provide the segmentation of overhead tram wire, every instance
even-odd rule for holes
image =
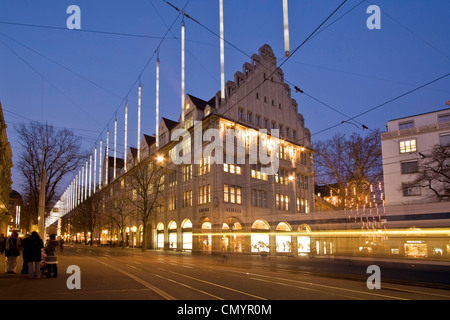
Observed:
[[[8,49],[19,59],[24,63],[33,71],[40,76],[42,80],[44,80],[48,83],[61,94],[73,104],[80,110],[88,116],[91,120],[96,121],[90,115],[90,114],[83,109],[74,101],[66,94],[54,84],[49,80],[38,70],[26,60],[21,56],[13,49],[9,46],[2,40],[0,38],[0,43],[2,44]]]
[[[0,21],[0,24],[19,26],[28,27],[42,28],[47,29],[60,30],[74,32],[90,33],[99,34],[110,35],[130,37],[144,38],[153,39],[164,39],[164,37],[147,35],[116,32],[106,31],[93,30],[81,29],[69,29],[66,27],[49,26],[43,25],[31,24],[12,22],[4,21]]]
[[[403,24],[401,23],[386,11],[385,6],[383,9],[383,15],[385,15],[399,25],[406,30],[416,38],[428,46],[441,55],[447,59],[450,59],[450,57],[448,54],[436,47],[428,41],[418,35],[409,28]],[[369,5],[375,5],[371,1],[365,0]]]
[[[191,56],[200,66],[204,71],[210,75],[212,79],[214,79],[217,83],[218,79],[202,64],[202,62],[198,59],[187,49],[186,48],[186,52],[191,55]],[[155,11],[159,17],[166,28],[168,28],[167,24],[166,23],[162,17],[158,10],[151,0],[148,0],[148,1]],[[180,44],[181,42],[181,38],[176,37],[176,36],[171,30],[171,33],[174,39],[179,40]],[[187,39],[184,40],[187,41]]]
[[[450,73],[442,76],[407,92],[370,109],[355,116],[351,117],[334,108],[305,92],[297,86],[286,80],[284,80],[293,86],[295,90],[305,95],[319,103],[326,106],[332,110],[348,118],[348,120],[339,123],[329,128],[325,129],[311,135],[314,135],[330,129],[352,120],[360,124],[362,129],[369,129],[369,128],[355,119],[356,118],[403,97],[418,90],[444,78],[450,75]],[[340,4],[322,24],[318,27],[280,64],[274,72],[264,79],[263,83],[273,75],[281,66],[287,62],[287,60],[309,40],[316,36],[328,28],[349,13],[362,4],[366,0],[362,0],[324,28],[322,30],[318,31],[324,23],[344,5],[347,0],[345,0]],[[162,0],[190,19],[197,23],[211,33],[221,38],[219,35],[188,15],[182,10],[178,9],[167,1]],[[225,42],[245,55],[250,56],[235,45],[224,39]],[[248,96],[249,94],[225,111],[226,113],[238,103]],[[262,83],[255,88],[256,90]]]
[[[109,120],[107,124],[103,129],[100,134],[95,141],[93,147],[90,149],[96,149],[97,142],[100,140],[103,133],[108,128],[111,121],[116,116],[117,112],[125,101],[127,101],[129,95],[131,91],[135,86],[138,81],[140,82],[141,77],[144,72],[149,65],[154,56],[158,53],[161,46],[171,29],[174,25],[180,16],[179,14],[174,20],[170,27],[168,29],[165,34],[161,39],[157,47],[144,66],[138,76],[136,80],[135,80],[120,104],[116,109],[113,114],[112,118]],[[188,0],[185,5],[183,9],[189,4],[190,0]],[[107,150],[110,150],[109,145],[106,145]],[[101,183],[100,180],[99,183]],[[126,156],[125,154],[124,157]]]
[[[162,44],[167,37],[167,36],[178,19],[179,19],[180,15],[178,15],[174,20],[168,29],[165,34],[161,39],[157,47],[144,66],[130,88],[120,104],[116,109],[113,114],[113,115],[109,120],[107,125],[102,131],[99,137],[103,134],[104,130],[109,126],[109,124],[114,117],[114,116],[120,108],[122,105],[127,99],[132,90],[140,80],[140,79],[142,75],[149,65],[151,61],[157,53],[159,50]],[[183,8],[184,10],[188,4],[189,4],[190,0],[188,0]]]
[[[350,9],[344,13],[322,29],[312,34],[309,38],[309,40],[313,38],[323,32],[352,11],[363,3],[366,0],[362,0]],[[206,26],[201,23],[197,20],[189,17],[194,21],[200,25],[203,28],[220,39],[224,40],[224,41],[235,49],[243,54],[249,58],[251,58],[251,56],[243,50],[227,40],[222,38],[221,36]],[[334,111],[350,119],[350,116],[346,115],[338,110],[319,100],[306,93],[304,94],[308,96],[312,99],[324,105]],[[300,88],[285,78],[284,81],[292,86],[297,92],[304,93]],[[166,3],[182,14],[186,14],[184,11],[177,8],[168,2],[164,0],[162,1]],[[368,128],[363,124],[358,122],[363,129]],[[334,11],[336,11],[340,8],[338,8]],[[317,29],[320,29],[320,25]],[[306,39],[303,44],[306,43]],[[283,57],[284,60],[287,57]],[[344,4],[342,2],[341,6]]]
[[[266,82],[274,74],[281,68],[281,66],[289,60],[307,41],[311,39],[314,34],[341,8],[348,0],[344,0],[320,25],[298,46],[291,52],[289,56],[267,77],[258,85],[252,90],[234,104],[224,111],[223,110],[223,114],[227,113],[233,108],[237,106],[240,102],[246,98]],[[213,34],[221,38],[220,35],[218,35],[213,31],[208,28],[195,19],[188,15],[185,11],[180,9],[176,7],[166,0],[162,0],[172,7],[187,18],[192,20]],[[227,44],[229,44],[239,51],[248,56],[248,54],[234,45],[230,43],[224,39]],[[302,92],[298,87],[295,87],[296,90],[300,90]]]
[[[322,29],[313,34],[309,39],[310,40],[317,36],[324,31],[333,25],[340,20],[345,16],[358,7],[366,0],[362,0],[350,9],[337,18],[327,25]],[[286,56],[284,56],[277,62],[280,62],[286,59]]]
[[[386,101],[356,115],[347,119],[350,121],[354,120],[359,117],[373,111],[386,105],[408,95],[425,87],[431,84],[450,76],[450,73],[446,73],[448,74],[443,75],[415,88],[397,96]],[[311,134],[311,136],[319,134],[339,126],[343,124],[343,122],[341,122],[336,124],[319,131],[315,133]]]
[[[19,41],[1,32],[0,31],[0,35],[4,36],[10,40],[15,42],[20,45],[32,52],[49,61],[63,69],[90,83],[95,86],[104,91],[118,98],[122,99],[122,96],[104,87],[90,79],[84,76],[77,72],[72,70],[66,66],[43,54],[38,51]]]

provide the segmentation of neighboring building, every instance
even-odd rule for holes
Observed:
[[[419,203],[437,201],[429,191],[417,184],[412,183],[416,178],[420,162],[431,150],[436,145],[446,145],[450,144],[450,108],[441,110],[387,121],[387,131],[381,135],[382,145],[384,184],[386,205],[388,206]]]
[[[12,183],[11,174],[11,168],[13,167],[12,158],[12,153],[10,144],[8,140],[6,130],[7,126],[4,118],[1,103],[0,104],[0,234],[5,234],[6,236],[8,226],[11,225],[11,220],[14,219],[11,212],[8,211]]]
[[[148,248],[201,251],[260,252],[299,252],[310,247],[305,237],[298,237],[286,232],[306,232],[312,229],[298,220],[302,216],[309,217],[314,210],[313,152],[310,133],[305,127],[304,118],[299,112],[297,103],[291,96],[291,89],[284,81],[283,71],[276,66],[276,58],[270,46],[264,45],[251,58],[251,62],[244,64],[242,72],[235,72],[234,81],[226,82],[226,98],[222,100],[219,92],[208,101],[187,94],[185,101],[185,122],[161,118],[159,137],[143,136],[140,163],[136,162],[136,149],[129,147],[127,157],[126,170],[122,170],[114,181],[110,172],[108,184],[103,181],[101,192],[106,208],[117,203],[117,196],[126,191],[134,166],[146,165],[158,154],[164,155],[167,172],[164,178],[164,195],[165,203],[148,226]],[[207,156],[214,142],[203,135],[201,164],[195,163],[196,145],[195,130],[201,122],[201,133],[213,128],[223,143],[223,159],[218,163],[212,160],[213,155]],[[173,135],[182,128],[191,135],[182,141],[182,155],[190,154],[190,164],[174,164],[171,157],[176,151],[178,141],[172,141]],[[132,217],[126,230],[127,244],[139,246],[142,240],[142,224]],[[264,172],[271,164],[263,163],[259,157],[255,164],[250,160],[267,145],[272,150],[268,152],[278,164],[272,175]],[[117,241],[120,237],[118,230],[101,231],[103,241]],[[268,138],[262,141],[260,129],[267,130]],[[123,161],[116,167],[119,171],[123,166]],[[244,146],[244,153],[239,152],[239,146]],[[156,149],[156,137],[159,142],[159,150]],[[228,129],[233,129],[234,136],[229,134]],[[108,163],[111,171],[111,157]],[[279,137],[275,136],[279,129]]]
[[[21,195],[16,190],[12,190],[10,194],[9,205],[9,212],[12,217],[13,215],[15,227],[19,229],[24,229],[21,226],[22,219],[21,213],[22,215],[23,200]]]

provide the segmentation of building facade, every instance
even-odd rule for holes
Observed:
[[[387,132],[382,134],[382,148],[384,183],[386,205],[389,206],[412,204],[437,201],[431,191],[417,183],[412,182],[416,179],[418,173],[420,162],[424,160],[429,154],[435,145],[450,145],[450,108],[441,110],[387,121]]]
[[[135,148],[129,147],[125,166],[123,159],[116,159],[116,179],[111,172],[113,159],[104,160],[100,196],[105,210],[117,206],[118,200],[126,192],[130,200],[136,197],[135,190],[130,190],[130,179],[139,166],[146,166],[158,156],[164,161],[165,174],[163,180],[162,203],[154,213],[147,226],[147,243],[149,248],[156,249],[214,252],[295,252],[309,250],[309,244],[304,237],[291,236],[293,232],[308,232],[309,227],[298,220],[301,215],[310,215],[314,210],[313,152],[309,130],[305,126],[304,118],[299,112],[297,103],[291,96],[291,88],[285,83],[283,71],[276,66],[276,58],[270,46],[264,45],[234,76],[234,81],[227,81],[225,99],[221,99],[220,92],[207,101],[187,94],[185,99],[184,122],[181,117],[177,121],[161,118],[158,137],[143,135],[139,160]],[[129,214],[124,236],[126,245],[141,246],[143,225],[134,213],[136,209],[128,205]],[[101,232],[99,241],[117,241],[121,239],[120,231],[116,227]],[[73,203],[73,196],[68,195],[67,199]],[[83,187],[75,187],[78,194]],[[160,148],[155,147],[157,138]]]
[[[6,130],[7,126],[4,118],[1,103],[0,104],[0,234],[6,235],[7,231],[9,225],[13,226],[14,222],[14,218],[11,212],[9,212],[9,204],[12,182],[11,173],[11,169],[13,165],[12,160],[12,155],[11,146],[8,140]]]

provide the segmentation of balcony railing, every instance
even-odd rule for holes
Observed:
[[[450,121],[446,122],[436,123],[428,125],[427,125],[401,130],[386,132],[381,134],[381,138],[382,140],[386,139],[390,139],[398,137],[410,136],[411,135],[422,134],[445,129],[450,129]]]

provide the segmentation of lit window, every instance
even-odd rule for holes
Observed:
[[[399,141],[400,153],[408,153],[417,151],[416,140],[417,139],[410,139],[408,140]]]
[[[224,184],[224,202],[229,202],[229,186],[228,184]]]
[[[242,202],[242,198],[241,187],[235,186],[231,186],[227,184],[224,184],[224,202],[227,202],[241,204]]]

